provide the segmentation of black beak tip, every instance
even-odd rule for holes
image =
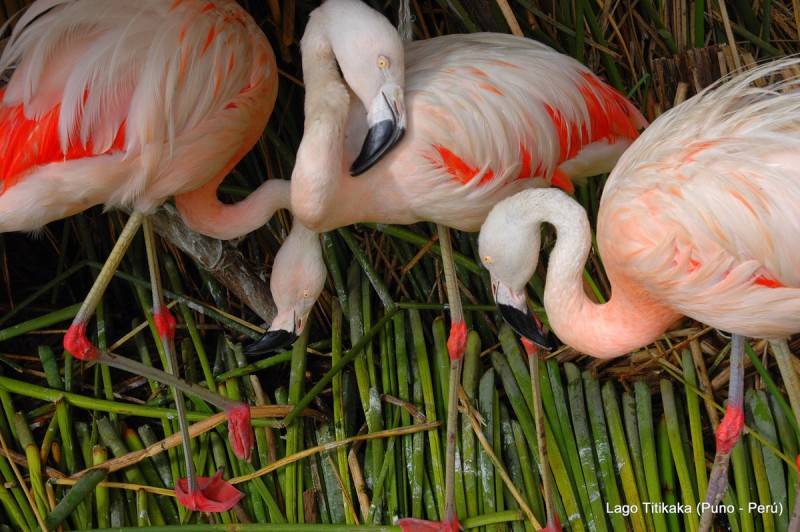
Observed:
[[[387,119],[380,122],[371,127],[363,144],[361,151],[358,156],[352,164],[350,169],[351,175],[356,176],[362,174],[371,168],[396,144],[401,140],[405,132],[404,128],[398,127],[396,121]]]
[[[501,315],[508,325],[519,335],[524,337],[542,349],[550,351],[554,350],[557,346],[550,336],[546,335],[532,315],[528,311],[524,312],[512,306],[498,303],[497,308]]]
[[[287,330],[280,329],[267,331],[260,339],[244,348],[243,353],[248,357],[253,356],[264,355],[282,348],[290,346],[297,338],[296,334]]]

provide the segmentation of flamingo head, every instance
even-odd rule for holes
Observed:
[[[309,230],[295,221],[292,229],[275,258],[270,283],[272,293],[278,312],[265,334],[258,340],[244,349],[244,353],[249,356],[262,355],[290,345],[299,337],[305,327],[312,309],[324,287],[327,272],[321,250],[317,233]]]
[[[328,42],[344,81],[365,107],[368,131],[360,153],[351,166],[351,174],[358,175],[368,170],[386,154],[402,137],[406,128],[406,113],[403,93],[405,65],[403,42],[398,32],[383,15],[359,0],[328,0],[312,13],[302,41],[303,48],[312,51],[316,43]]]
[[[351,166],[351,174],[355,176],[366,172],[400,141],[405,133],[407,122],[404,98],[404,82],[405,64],[403,43],[398,32],[385,17],[359,1],[355,7],[359,13],[360,24],[348,23],[349,31],[342,34],[343,51],[336,50],[336,56],[344,79],[365,107],[368,131],[359,154]]]
[[[501,316],[515,332],[543,349],[551,350],[556,347],[551,338],[545,334],[539,321],[530,311],[527,301],[526,285],[536,269],[541,240],[539,225],[529,232],[519,220],[512,197],[501,202],[492,210],[482,226],[479,238],[479,252],[483,265],[489,270],[492,290],[496,305]]]
[[[508,286],[493,278],[492,283],[493,293],[498,311],[506,323],[517,333],[542,349],[550,351],[556,348],[556,344],[543,330],[542,325],[536,316],[531,313],[527,303],[527,294],[524,288],[518,292],[511,291]]]

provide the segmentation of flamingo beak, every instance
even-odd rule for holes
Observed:
[[[244,348],[243,353],[248,357],[264,355],[289,346],[299,337],[292,331],[281,329],[275,330],[268,330],[260,339]]]
[[[514,292],[501,282],[493,279],[492,284],[497,309],[507,324],[518,334],[543,349],[550,351],[556,348],[556,344],[542,329],[541,322],[529,311],[526,294],[524,289],[520,292]]]
[[[263,355],[291,346],[297,339],[302,331],[302,324],[304,320],[297,320],[295,311],[291,310],[286,312],[280,313],[274,319],[271,326],[260,339],[244,348],[243,352],[247,357]]]
[[[373,102],[368,111],[367,119],[369,128],[360,153],[350,168],[351,175],[358,176],[371,168],[402,139],[406,128],[406,116],[403,92],[399,85],[392,83],[384,86]]]

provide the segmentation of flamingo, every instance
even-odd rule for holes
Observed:
[[[607,172],[647,122],[628,100],[578,62],[532,40],[503,34],[451,35],[405,44],[386,18],[357,0],[329,0],[312,12],[301,42],[303,76],[306,89],[304,130],[291,180],[291,208],[296,220],[308,229],[320,232],[359,222],[410,224],[425,220],[438,223],[443,244],[447,235],[440,226],[476,232],[493,205],[503,198],[530,187],[556,185],[571,191],[571,180]],[[450,304],[452,323],[449,342],[451,392],[457,391],[466,334],[452,269],[445,267]],[[453,480],[457,395],[449,394],[447,472],[444,530],[457,529]],[[273,331],[247,350],[252,354],[273,347],[277,332]],[[425,522],[403,520],[400,525],[425,529]]]
[[[108,259],[64,338],[64,349],[82,360],[94,360],[153,378],[200,397],[228,412],[231,447],[240,458],[249,459],[253,443],[249,407],[119,355],[99,350],[86,337],[87,322],[137,229],[144,224],[153,286],[153,314],[161,339],[172,360],[175,320],[163,305],[146,214],[173,195],[189,227],[217,238],[235,238],[263,224],[277,208],[289,207],[289,184],[279,180],[266,181],[254,196],[236,205],[200,212],[207,189],[214,193],[220,182],[258,139],[273,108],[277,90],[277,67],[268,41],[251,17],[233,0],[142,0],[137,2],[98,0],[38,0],[20,17],[0,59],[0,71],[12,73],[6,86],[0,90],[0,231],[34,231],[50,221],[72,215],[99,203],[108,208],[125,207],[133,211]],[[197,481],[191,457],[181,394],[175,394],[186,450],[187,479],[178,481],[179,500],[189,508],[217,511],[229,508],[243,495],[217,477]],[[303,241],[304,229],[298,225],[289,239]],[[189,192],[203,186],[203,194],[192,196]]]
[[[497,306],[523,336],[540,334],[527,309],[524,287],[536,267],[540,245],[540,225],[545,222],[554,226],[558,240],[550,253],[543,303],[553,331],[565,343],[596,358],[618,357],[654,341],[674,321],[684,315],[733,334],[729,396],[726,413],[716,432],[717,451],[705,502],[715,506],[726,491],[729,453],[742,431],[743,336],[769,339],[785,381],[797,381],[785,337],[800,331],[800,216],[800,90],[784,91],[797,86],[798,77],[759,88],[752,83],[800,63],[797,57],[764,65],[694,97],[658,118],[620,159],[606,183],[598,213],[597,242],[613,292],[606,304],[594,304],[582,291],[581,273],[591,247],[591,232],[585,211],[573,200],[558,190],[526,190],[497,204],[482,226],[479,240],[480,258],[490,273]],[[701,530],[710,527],[714,515],[707,511],[700,521]]]

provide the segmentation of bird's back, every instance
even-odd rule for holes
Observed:
[[[798,63],[797,58],[761,67],[755,73],[742,75],[692,99],[659,118],[623,156],[612,173],[604,190],[598,222],[599,246],[611,278],[620,275],[634,280],[659,300],[681,312],[713,326],[749,336],[780,338],[800,329],[800,233],[800,93],[783,83],[761,89],[753,86],[752,81]]]
[[[150,209],[171,195],[200,185],[238,153],[245,142],[248,150],[263,128],[274,100],[274,87],[268,87],[267,79],[276,75],[269,43],[250,17],[234,1],[84,0],[77,2],[36,2],[22,15],[0,60],[0,71],[12,74],[0,97],[0,145],[3,155],[0,165],[1,198],[31,179],[37,183],[26,195],[40,194],[70,207],[36,214],[29,219],[0,220],[0,230],[25,229],[98,203]],[[192,152],[194,144],[216,131],[231,138]],[[93,173],[91,177],[72,176],[72,170]],[[74,198],[65,197],[71,191],[79,190]],[[226,159],[217,165],[211,159]]]
[[[409,112],[409,137],[404,146],[414,146],[414,174],[428,193],[443,199],[435,205],[440,218],[464,219],[464,204],[469,203],[476,219],[471,230],[476,230],[493,204],[517,190],[551,183],[569,190],[571,178],[583,177],[608,171],[621,153],[646,125],[646,121],[630,102],[577,61],[533,40],[496,33],[478,33],[466,35],[451,35],[410,43],[406,48],[406,99]],[[448,217],[440,213],[443,204],[458,204],[458,211]],[[615,146],[610,150],[585,150],[589,146]],[[404,150],[402,143],[395,150]]]

